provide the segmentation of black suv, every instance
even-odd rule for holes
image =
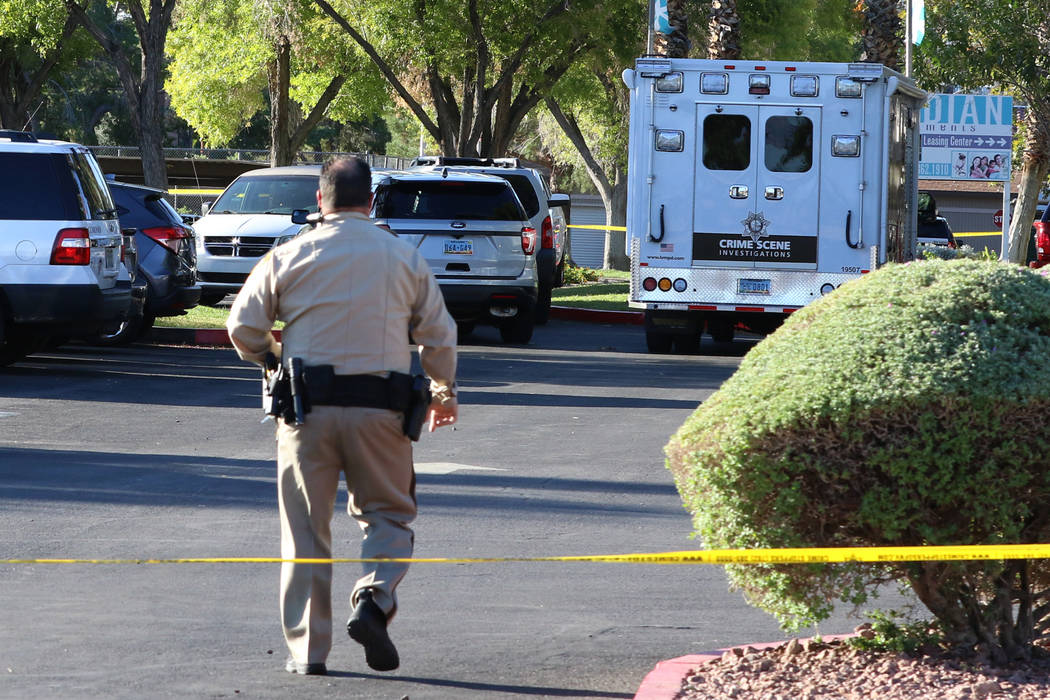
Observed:
[[[137,255],[137,278],[145,278],[146,298],[142,312],[108,328],[94,338],[94,342],[113,345],[130,343],[149,330],[157,317],[184,315],[185,311],[198,305],[201,295],[201,288],[197,282],[194,233],[165,198],[162,190],[139,185],[118,182],[110,180],[108,184],[122,229],[127,233],[133,228]]]

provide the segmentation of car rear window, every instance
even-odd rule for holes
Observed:
[[[61,154],[41,154],[8,152],[0,154],[0,219],[72,221],[85,219],[76,195],[76,188],[65,156]]]
[[[318,176],[266,176],[242,177],[233,182],[214,204],[210,212],[218,214],[288,214],[297,209],[305,209],[312,212],[317,212],[316,192],[319,184]]]
[[[395,181],[387,185],[382,185],[376,190],[375,213],[376,218],[395,219],[439,219],[521,221],[527,218],[512,188],[501,182],[429,181]]]
[[[529,219],[539,213],[540,205],[536,192],[531,181],[527,176],[518,174],[505,174],[497,172],[489,173],[506,179],[511,184]]]
[[[118,210],[118,214],[122,227],[147,228],[160,225],[182,225],[182,219],[158,192],[110,185],[110,190]]]

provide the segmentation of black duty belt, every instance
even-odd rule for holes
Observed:
[[[411,375],[392,371],[388,377],[366,374],[344,375],[335,374],[332,365],[304,366],[303,379],[310,405],[346,406],[380,408],[403,412],[408,409],[412,401],[413,379]]]

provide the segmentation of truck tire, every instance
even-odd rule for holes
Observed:
[[[733,341],[735,330],[735,322],[727,320],[720,320],[718,321],[709,321],[708,326],[708,330],[713,340],[718,343],[729,343]]]
[[[668,334],[658,333],[648,330],[646,332],[646,344],[649,352],[656,354],[668,354],[671,350],[674,337]]]
[[[499,329],[502,340],[506,343],[521,344],[526,344],[530,341],[533,334],[535,324],[534,313],[530,312],[526,309],[519,309],[519,313],[515,315],[509,323],[500,326]]]

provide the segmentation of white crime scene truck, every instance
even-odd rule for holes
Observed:
[[[622,74],[630,93],[627,233],[631,265],[630,307],[644,309],[649,352],[695,352],[705,329],[717,342],[728,342],[738,326],[760,333],[771,333],[791,312],[884,263],[910,260],[915,255],[920,111],[927,97],[910,79],[879,64],[642,58]]]

